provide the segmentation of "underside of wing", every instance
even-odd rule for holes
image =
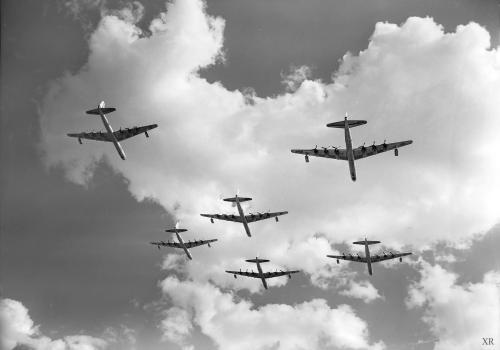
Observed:
[[[263,277],[266,279],[283,276],[289,276],[292,274],[300,272],[301,271],[295,270],[291,270],[293,271],[283,271],[267,272],[263,273]]]
[[[157,124],[152,124],[150,125],[137,127],[121,129],[114,132],[114,134],[117,140],[120,141],[127,139],[145,132],[147,137],[149,137],[149,136],[146,131],[153,129],[157,127]]]
[[[179,244],[181,243],[172,242],[168,241],[168,242],[163,241],[159,241],[157,242],[151,242],[151,244],[156,245],[159,247],[162,246],[177,248],[181,248],[183,247]]]
[[[366,258],[358,255],[354,255],[348,254],[350,255],[327,255],[327,257],[333,258],[339,260],[353,261],[357,262],[361,262],[365,263],[367,262]]]
[[[210,240],[198,240],[186,242],[184,243],[187,249],[207,244],[217,241],[217,239],[212,239]]]
[[[381,153],[402,147],[407,145],[412,144],[413,140],[404,141],[392,143],[384,143],[377,145],[374,144],[369,146],[361,146],[353,149],[354,159],[360,159],[375,155]]]
[[[280,216],[283,215],[288,214],[287,210],[282,212],[276,212],[260,213],[245,215],[246,221],[249,223],[253,222],[267,219]]]
[[[105,141],[110,142],[114,141],[112,139],[107,132],[85,132],[81,133],[70,133],[66,136],[73,137],[80,139],[85,139],[97,141]]]
[[[259,278],[260,278],[259,274],[255,272],[251,272],[245,271],[247,272],[241,271],[234,271],[226,270],[226,272],[234,275],[238,275],[246,277]]]
[[[301,154],[308,156],[320,157],[327,158],[343,160],[347,160],[347,155],[345,149],[333,148],[323,148],[319,149],[315,148],[313,149],[292,149],[291,151],[292,153]]]
[[[379,255],[379,254],[371,256],[371,262],[377,262],[394,259],[403,257],[404,256],[410,255],[413,253],[399,253],[393,254],[391,253],[387,254],[383,253],[385,254]]]
[[[213,219],[229,221],[236,222],[242,222],[240,216],[232,214],[200,214],[201,216],[206,217]]]

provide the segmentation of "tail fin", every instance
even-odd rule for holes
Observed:
[[[98,106],[98,108],[86,111],[87,114],[98,115],[103,114],[107,114],[112,112],[116,110],[116,108],[109,108],[111,107],[106,108],[105,106],[105,102],[103,101],[102,100]]]
[[[342,130],[345,126],[345,122],[346,120],[349,128],[350,128],[366,124],[368,122],[365,120],[347,120],[347,119],[343,121],[334,122],[327,124],[327,127],[338,128],[342,128]]]
[[[236,197],[228,198],[223,199],[224,201],[236,203],[237,202],[243,202],[252,200],[252,198],[244,197],[234,196]]]
[[[367,244],[365,245],[371,245],[381,243],[380,241],[374,241],[362,240],[364,241],[358,241],[352,243],[354,244],[363,245]]]
[[[256,263],[263,263],[268,262],[271,260],[263,259],[256,258],[254,259],[250,259],[246,260],[247,262]]]

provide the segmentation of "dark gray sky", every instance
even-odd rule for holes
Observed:
[[[159,269],[163,255],[146,243],[162,236],[164,228],[173,225],[174,219],[161,206],[148,200],[137,203],[128,190],[128,180],[113,171],[105,160],[98,163],[94,176],[86,187],[69,182],[60,168],[45,169],[40,148],[39,105],[50,83],[67,72],[76,72],[87,61],[89,33],[99,20],[99,12],[93,8],[76,19],[60,3],[49,1],[2,1],[1,78],[1,124],[0,289],[2,297],[21,301],[28,309],[34,322],[41,325],[42,332],[54,338],[80,333],[102,336],[103,329],[110,327],[118,329],[123,325],[137,331],[138,348],[157,349],[175,345],[160,341],[161,333],[156,326],[162,317],[163,299],[157,283],[169,273]],[[211,82],[219,81],[229,90],[253,87],[261,98],[284,92],[280,74],[288,72],[291,65],[307,65],[313,67],[313,77],[328,81],[337,67],[337,61],[348,51],[355,53],[365,49],[376,22],[383,21],[400,23],[410,16],[431,16],[449,32],[458,25],[474,21],[488,28],[494,44],[498,44],[499,16],[497,1],[446,0],[442,1],[372,1],[280,0],[274,1],[208,0],[207,13],[225,18],[224,49],[226,60],[200,72]],[[384,296],[385,300],[370,304],[340,295],[334,290],[323,290],[311,285],[306,277],[297,277],[284,287],[273,289],[263,295],[251,295],[246,292],[237,292],[240,296],[252,299],[257,306],[272,303],[299,303],[315,298],[323,298],[336,304],[349,303],[369,325],[372,340],[384,340],[389,349],[408,348],[408,344],[419,339],[431,337],[427,326],[420,320],[422,310],[407,311],[404,305],[409,281],[419,278],[417,272],[407,264],[397,269],[375,268],[377,276],[370,281]],[[500,267],[496,248],[500,243],[500,232],[497,225],[483,240],[474,243],[468,251],[447,250],[457,256],[458,262],[447,265],[452,271],[460,272],[460,282],[480,282],[484,273]],[[145,27],[164,7],[163,1],[144,1],[146,13],[139,25]],[[198,331],[191,341],[200,348],[214,348],[212,342]],[[122,2],[109,2],[108,7],[121,6]],[[364,267],[350,266],[361,273]],[[431,349],[431,343],[417,348]]]

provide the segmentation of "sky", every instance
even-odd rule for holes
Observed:
[[[30,1],[2,1],[1,72],[0,337],[0,349],[438,349],[498,348],[500,343],[500,260],[495,248],[500,245],[500,164],[497,157],[500,101],[500,9],[497,1],[356,1],[293,0],[289,1],[199,0],[160,1],[92,0]],[[357,162],[358,181],[351,182],[346,163],[312,158],[309,164],[289,149],[343,144],[342,131],[324,127],[347,113],[368,123],[351,131],[354,144],[412,139],[415,143],[401,149],[397,158],[388,153]],[[122,142],[128,159],[122,162],[111,145],[88,141],[81,145],[65,133],[102,129],[98,121],[83,113],[103,100],[118,110],[108,116],[114,128],[157,123],[149,138],[138,137]],[[251,239],[238,224],[222,222],[211,223],[199,213],[232,213],[235,209],[221,199],[238,193],[254,198],[243,206],[248,211],[290,211],[276,223],[272,220],[251,224]],[[336,263],[325,255],[360,251],[350,243],[365,237],[382,241],[373,251],[413,251],[411,258],[375,265],[372,277],[361,264]],[[257,256],[272,260],[264,269],[300,269],[291,279],[272,279],[266,291],[257,281],[229,276],[224,270],[253,268],[243,260]],[[210,247],[192,248],[193,262],[171,249],[158,250],[147,242],[172,238],[163,231],[178,222],[187,229],[185,239],[219,239]],[[493,338],[494,346],[482,346],[483,338]]]

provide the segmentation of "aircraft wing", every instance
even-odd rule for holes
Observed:
[[[267,272],[263,273],[263,277],[266,279],[275,277],[284,276],[290,276],[291,274],[301,272],[298,270],[294,270],[290,271],[285,271]]]
[[[245,271],[247,272],[241,271],[231,271],[226,270],[226,272],[234,275],[238,275],[246,277],[258,278],[262,278],[261,277],[258,272],[251,272]]]
[[[156,242],[149,242],[153,245],[155,245],[159,248],[161,247],[159,246],[164,246],[176,248],[183,248],[181,244],[180,243],[172,242],[168,241],[168,242],[163,241],[160,241]]]
[[[200,214],[201,216],[208,217],[208,218],[222,220],[236,222],[242,222],[240,216],[232,214],[228,215],[229,214]]]
[[[109,135],[107,132],[84,132],[80,133],[71,133],[67,134],[67,136],[82,139],[86,139],[98,141],[103,141],[112,142],[113,140]]]
[[[149,130],[156,128],[159,125],[155,124],[151,124],[151,125],[142,126],[138,127],[128,128],[118,130],[113,133],[118,141],[121,141],[132,137],[142,133],[146,133]]]
[[[387,260],[398,258],[409,255],[413,254],[411,253],[399,253],[395,254],[389,253],[391,254],[375,255],[371,256],[371,262],[378,262],[382,261]]]
[[[327,257],[328,257],[341,260],[352,261],[367,263],[367,259],[364,257],[357,255],[352,255],[348,254],[350,255],[327,255]],[[373,262],[373,259],[372,260]]]
[[[288,214],[287,210],[282,212],[261,213],[253,214],[245,215],[245,216],[247,223],[249,223],[253,222],[267,219],[283,215]]]
[[[217,239],[212,239],[208,240],[200,240],[184,242],[185,245],[188,249],[199,246],[212,243],[213,242],[217,241]]]
[[[354,159],[360,159],[371,156],[391,150],[399,148],[407,145],[412,144],[413,140],[404,141],[392,143],[384,143],[377,145],[365,146],[361,146],[354,149],[353,150]]]
[[[315,148],[313,149],[292,149],[291,151],[292,153],[301,154],[309,156],[328,158],[343,160],[347,160],[347,153],[345,149],[337,149],[339,148],[331,149],[326,148],[320,149]]]

